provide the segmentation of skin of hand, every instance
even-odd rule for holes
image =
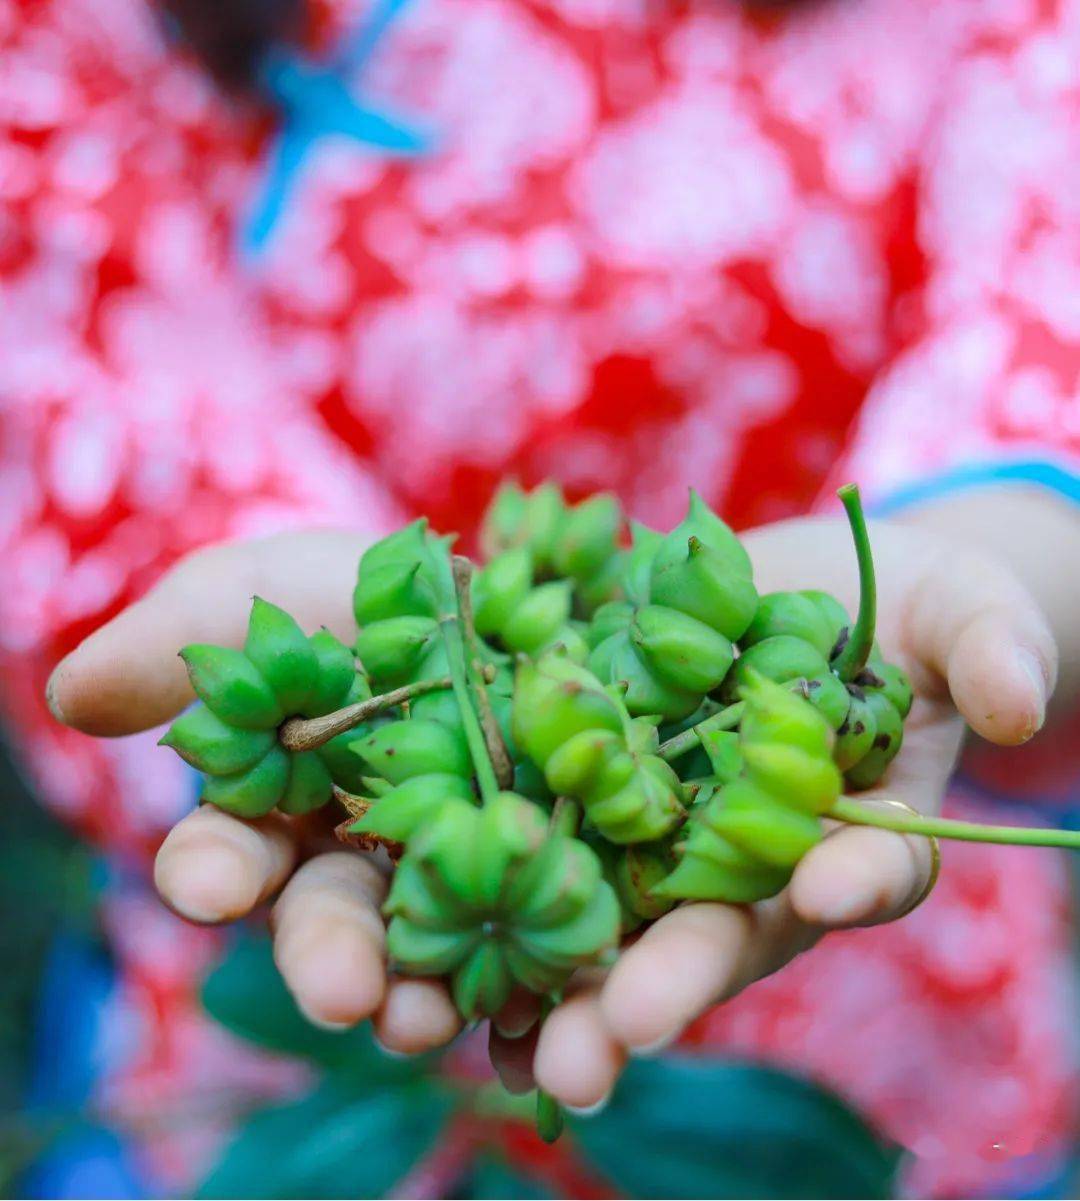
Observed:
[[[937,810],[959,752],[966,724],[1001,747],[1023,744],[1042,726],[1058,672],[1057,638],[1074,664],[1080,657],[1080,616],[1061,591],[1061,562],[1080,563],[1080,523],[1055,500],[998,488],[984,495],[979,524],[945,506],[871,527],[879,585],[879,637],[885,654],[909,671],[917,694],[902,749],[881,786],[860,799],[896,798],[926,813]],[[931,858],[925,840],[867,828],[836,829],[804,858],[783,894],[754,906],[693,903],[670,912],[632,942],[609,973],[582,972],[537,1035],[534,1000],[516,995],[492,1026],[492,1052],[504,1084],[521,1092],[536,1082],[576,1110],[594,1107],[609,1094],[629,1053],[646,1053],[672,1041],[695,1015],[783,965],[831,929],[878,924],[902,914],[927,884]],[[164,840],[155,863],[155,882],[164,901],[185,918],[206,924],[235,920],[275,896],[271,916],[277,964],[302,1010],[316,1023],[343,1027],[372,1017],[377,1038],[388,1050],[412,1054],[444,1044],[461,1025],[441,983],[387,976],[380,905],[386,889],[386,867],[375,858],[332,849],[317,817],[293,821],[278,815],[247,823],[206,806],[183,819]],[[241,646],[253,593],[281,604],[308,630],[324,624],[345,641],[352,640],[351,588],[362,539],[340,532],[313,532],[206,548],[183,561],[148,594],[88,638],[57,667],[49,683],[49,703],[58,720],[93,735],[117,737],[168,721],[193,699],[177,649],[194,640]],[[825,517],[780,522],[745,534],[759,590],[823,587],[855,610],[857,582],[849,531],[841,518]]]

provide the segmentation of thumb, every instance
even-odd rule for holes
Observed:
[[[324,624],[345,641],[351,640],[353,621],[349,603],[357,559],[367,540],[361,534],[323,531],[287,534],[260,540],[222,544],[197,551],[168,572],[148,594],[95,632],[58,664],[48,682],[46,695],[50,709],[60,722],[95,736],[118,736],[151,728],[171,719],[190,702],[193,696],[179,649],[195,641],[236,647],[243,644],[253,595],[260,595],[289,611],[308,630]]]
[[[1057,650],[1048,623],[1032,596],[1007,566],[991,556],[973,552],[958,552],[951,546],[932,557],[914,589],[906,626],[906,642],[916,664],[946,683],[952,699],[970,726],[984,738],[1004,746],[1025,743],[1042,725],[1057,676]]]

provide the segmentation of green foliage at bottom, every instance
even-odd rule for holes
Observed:
[[[345,1079],[358,1097],[385,1085],[408,1083],[428,1077],[436,1055],[397,1060],[378,1050],[367,1024],[350,1030],[336,1031],[321,1029],[310,1023],[297,1007],[273,961],[271,943],[267,937],[243,935],[234,942],[227,955],[206,980],[201,994],[207,1013],[234,1034],[265,1049],[310,1061],[333,1077]]]
[[[43,971],[55,940],[69,934],[94,946],[98,943],[97,908],[90,853],[38,805],[18,773],[7,746],[0,741],[0,963],[4,965],[0,977],[0,1196],[20,1196],[19,1175],[66,1132],[78,1127],[83,1118],[68,1107],[24,1111],[23,1105],[37,1047],[35,1030]]]
[[[209,1012],[236,1034],[267,1049],[304,1058],[320,1072],[320,1084],[304,1098],[251,1114],[197,1193],[202,1198],[368,1198],[388,1196],[437,1141],[452,1112],[470,1109],[491,1116],[493,1141],[499,1128],[494,1118],[531,1117],[529,1101],[459,1083],[455,1092],[437,1076],[438,1055],[412,1061],[388,1057],[375,1046],[367,1026],[339,1034],[314,1028],[302,1017],[275,970],[267,938],[241,939],[207,982],[203,993]],[[900,1150],[879,1140],[858,1116],[837,1097],[804,1080],[764,1067],[677,1056],[631,1061],[608,1108],[594,1117],[571,1119],[560,1154],[573,1153],[588,1173],[608,1180],[625,1196],[635,1198],[884,1198],[893,1195]],[[462,1167],[452,1195],[463,1198],[550,1197],[550,1183],[524,1174],[494,1141]]]
[[[901,1151],[879,1140],[856,1114],[838,1098],[807,1081],[764,1067],[671,1056],[663,1059],[631,1061],[607,1109],[590,1119],[576,1121],[571,1133],[589,1163],[630,1198],[885,1198],[891,1196]]]
[[[303,1058],[324,1071],[323,1081],[313,1092],[294,1102],[260,1110],[248,1118],[198,1191],[200,1198],[266,1197],[349,1198],[379,1197],[387,1194],[432,1146],[452,1107],[452,1098],[432,1072],[432,1057],[402,1060],[385,1055],[374,1044],[368,1025],[337,1033],[316,1028],[303,1017],[274,966],[269,939],[242,937],[207,980],[202,995],[209,1013],[234,1033],[269,1050]]]
[[[252,1116],[198,1191],[199,1198],[368,1198],[386,1195],[432,1145],[450,1109],[450,1099],[434,1089],[421,1086],[389,1087],[361,1094],[334,1080],[296,1103],[262,1111]]]
[[[466,1201],[505,1201],[508,1197],[517,1201],[543,1201],[556,1195],[541,1182],[520,1172],[504,1159],[486,1154],[478,1160],[463,1187],[456,1196]]]

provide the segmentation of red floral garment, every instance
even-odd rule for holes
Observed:
[[[433,150],[405,160],[343,137],[316,141],[260,256],[244,259],[240,234],[263,187],[272,121],[225,98],[169,47],[142,0],[0,0],[0,546],[0,685],[8,720],[45,799],[91,837],[138,864],[191,803],[190,778],[150,735],[100,744],[55,726],[40,700],[51,664],[188,550],[216,539],[332,521],[379,531],[419,509],[467,533],[500,475],[556,476],[576,492],[611,486],[639,517],[671,523],[695,484],[739,527],[808,510],[841,460],[875,498],[962,465],[1036,459],[1076,471],[1080,446],[1080,4],[1066,0],[830,0],[764,20],[722,0],[413,0],[354,83],[358,95],[431,131]],[[951,848],[934,902],[895,928],[840,936],[694,1027],[690,1041],[805,1067],[849,1096],[916,1155],[911,1186],[923,1194],[990,1191],[1020,1154],[1057,1155],[1072,1133],[1077,1067],[1063,867],[1054,855]],[[220,1125],[187,1102],[208,1093],[236,1101],[287,1086],[290,1073],[239,1051],[226,1073],[220,1034],[198,1015],[193,984],[213,950],[213,935],[184,928],[131,885],[113,895],[108,913],[126,975],[127,1040],[100,1084],[101,1103],[145,1135],[159,1172],[182,1188],[214,1153]],[[341,0],[319,10],[311,49],[330,48],[366,9],[358,0]]]

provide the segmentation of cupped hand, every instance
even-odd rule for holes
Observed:
[[[925,889],[932,866],[925,840],[862,827],[836,829],[803,859],[783,894],[753,906],[695,903],[675,909],[643,932],[608,973],[583,972],[537,1034],[534,1005],[517,997],[497,1021],[491,1048],[503,1080],[517,1091],[538,1082],[567,1105],[588,1109],[610,1093],[627,1055],[668,1044],[699,1013],[787,963],[831,929],[878,924],[904,914]],[[193,921],[235,920],[281,890],[272,912],[277,964],[301,1007],[314,1021],[345,1026],[372,1017],[377,1037],[390,1050],[413,1053],[442,1044],[460,1029],[454,1009],[441,983],[387,977],[380,905],[386,889],[385,867],[374,857],[328,850],[324,831],[276,816],[247,823],[205,806],[179,823],[162,844],[154,874],[165,903]],[[902,749],[879,788],[860,797],[864,804],[896,799],[926,813],[937,810],[959,751],[965,724],[1001,746],[1023,743],[1041,726],[1056,675],[1056,653],[1049,627],[1031,596],[1003,563],[919,530],[885,522],[871,528],[879,586],[878,637],[885,654],[910,672],[916,695]],[[291,611],[305,629],[324,624],[347,641],[351,638],[350,592],[361,539],[344,533],[310,533],[207,549],[184,561],[147,596],[97,632],[59,665],[50,684],[50,702],[59,719],[92,735],[127,734],[168,720],[192,699],[178,648],[192,641],[242,645],[251,595],[261,595]],[[821,518],[779,523],[745,535],[760,590],[821,587],[855,610],[857,581],[850,535],[843,519]]]

